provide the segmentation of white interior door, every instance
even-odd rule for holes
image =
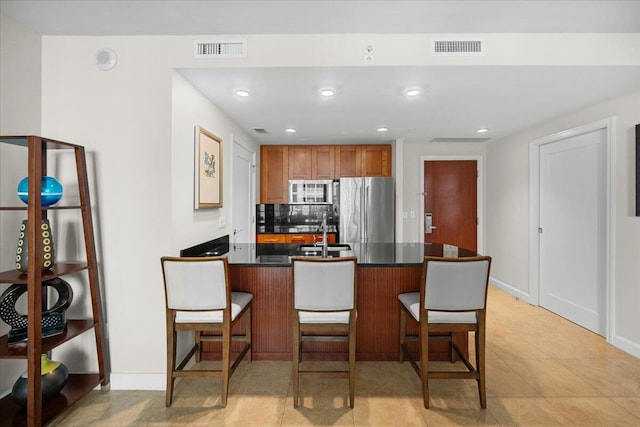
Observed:
[[[540,146],[540,188],[539,271],[539,298],[540,305],[603,336],[606,331],[606,263],[607,221],[606,216],[607,196],[606,192],[607,168],[607,134],[605,129],[598,129],[590,132],[572,136]]]
[[[254,172],[254,162],[255,154],[234,140],[232,195],[233,204],[232,211],[233,217],[232,224],[233,228],[230,240],[234,243],[250,243],[254,242],[254,227],[255,205],[254,189],[255,185]]]

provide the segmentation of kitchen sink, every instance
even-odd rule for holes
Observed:
[[[316,245],[303,245],[299,246],[297,250],[303,252],[322,252],[323,246],[320,244]],[[352,247],[348,244],[328,244],[327,247],[328,251],[332,252],[337,251],[350,251]]]

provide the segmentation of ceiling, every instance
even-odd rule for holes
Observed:
[[[435,139],[475,140],[479,138],[501,138],[525,128],[640,88],[640,67],[512,66],[391,67],[366,65],[359,67],[316,67],[184,69],[178,71],[260,144],[389,142],[402,137],[409,142],[425,142]],[[43,35],[152,35],[385,33],[640,33],[640,1],[266,1],[124,1],[54,1],[0,0],[1,13]],[[337,89],[337,96],[323,99],[317,93],[325,85]],[[422,95],[408,99],[403,92],[409,87],[421,87]],[[240,87],[248,89],[252,96],[240,99],[232,91]],[[476,134],[475,129],[490,128],[486,134]],[[295,134],[284,133],[289,126],[298,130]],[[389,132],[381,133],[375,129],[386,126]],[[268,133],[257,134],[255,128],[265,129]]]

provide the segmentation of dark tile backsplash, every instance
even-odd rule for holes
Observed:
[[[322,214],[327,211],[327,222],[329,231],[337,229],[338,221],[338,217],[333,205],[320,205],[258,204],[256,207],[256,217],[257,233],[282,232],[316,232],[322,221]]]

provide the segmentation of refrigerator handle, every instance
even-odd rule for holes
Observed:
[[[360,243],[365,243],[366,229],[365,219],[366,211],[366,206],[364,196],[364,186],[361,186],[359,190],[360,190],[360,201],[361,205],[360,210],[360,233],[359,237]]]
[[[369,238],[368,233],[368,220],[369,198],[369,185],[365,186],[365,206],[364,213],[365,217],[364,226],[364,234],[365,238],[363,242],[368,243]]]

